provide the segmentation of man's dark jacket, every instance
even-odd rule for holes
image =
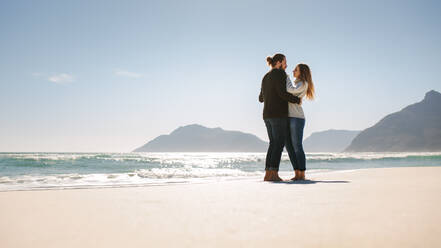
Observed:
[[[259,97],[259,101],[264,103],[263,115],[263,119],[272,118],[284,118],[288,117],[288,102],[295,103],[299,103],[300,99],[286,91],[286,80],[287,76],[284,70],[275,68],[270,71],[264,76],[262,80],[261,91]]]

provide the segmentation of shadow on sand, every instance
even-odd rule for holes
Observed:
[[[294,181],[288,180],[276,182],[272,182],[270,183],[285,184],[308,184],[325,183],[350,183],[350,181],[341,181],[331,180],[327,181],[323,180],[313,180],[305,179],[307,180]]]

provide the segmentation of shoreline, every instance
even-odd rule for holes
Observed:
[[[234,181],[263,181],[264,171],[262,175],[256,176],[228,177],[224,177],[214,178],[216,177],[199,178],[181,179],[189,181],[150,182],[152,183],[135,184],[137,183],[130,184],[86,185],[58,186],[38,187],[34,187],[19,189],[0,189],[0,193],[5,192],[38,191],[46,191],[69,190],[103,189],[122,188],[152,187],[164,187],[178,185],[207,184],[220,183]],[[366,170],[396,168],[420,168],[431,167],[435,168],[440,166],[427,166],[414,166],[392,167],[373,167],[367,168],[345,169],[310,169],[311,173],[306,176],[308,181],[308,175],[314,176],[322,174],[343,173],[347,173]],[[279,175],[284,179],[284,183],[289,183],[289,179],[294,175],[294,171],[279,171]],[[297,184],[301,184],[303,182],[296,182]]]
[[[232,246],[261,247],[295,244],[299,247],[435,247],[441,246],[441,214],[438,209],[441,202],[441,167],[402,167],[398,168],[379,168],[359,169],[342,173],[324,173],[311,176],[311,181],[303,183],[288,182],[274,183],[252,180],[237,180],[198,184],[168,185],[161,187],[130,187],[70,190],[12,191],[0,192],[0,247],[119,247],[123,246],[138,247],[152,246],[157,247],[221,247]]]

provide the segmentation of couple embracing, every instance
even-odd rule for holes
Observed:
[[[296,175],[290,180],[305,180],[306,160],[305,154],[303,148],[303,131],[305,124],[305,118],[302,106],[302,98],[306,98],[312,100],[314,97],[314,86],[309,67],[305,64],[298,64],[293,71],[294,82],[291,81],[289,76],[285,71],[287,67],[286,57],[282,54],[276,54],[271,57],[267,57],[267,62],[270,67],[270,71],[263,77],[259,101],[264,103],[263,114],[263,118],[267,129],[269,140],[269,145],[266,157],[265,172],[264,181],[282,181],[278,174],[281,156],[285,146]]]

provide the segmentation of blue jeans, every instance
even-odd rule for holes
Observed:
[[[303,132],[305,124],[305,119],[292,117],[289,117],[289,128],[288,133],[289,131],[288,137],[286,141],[286,149],[288,153],[289,157],[294,169],[295,170],[306,171],[306,158],[302,143],[303,139]]]
[[[265,170],[273,170],[278,171],[283,150],[288,133],[288,118],[268,118],[264,120],[266,126],[269,139],[269,145],[266,157]]]

